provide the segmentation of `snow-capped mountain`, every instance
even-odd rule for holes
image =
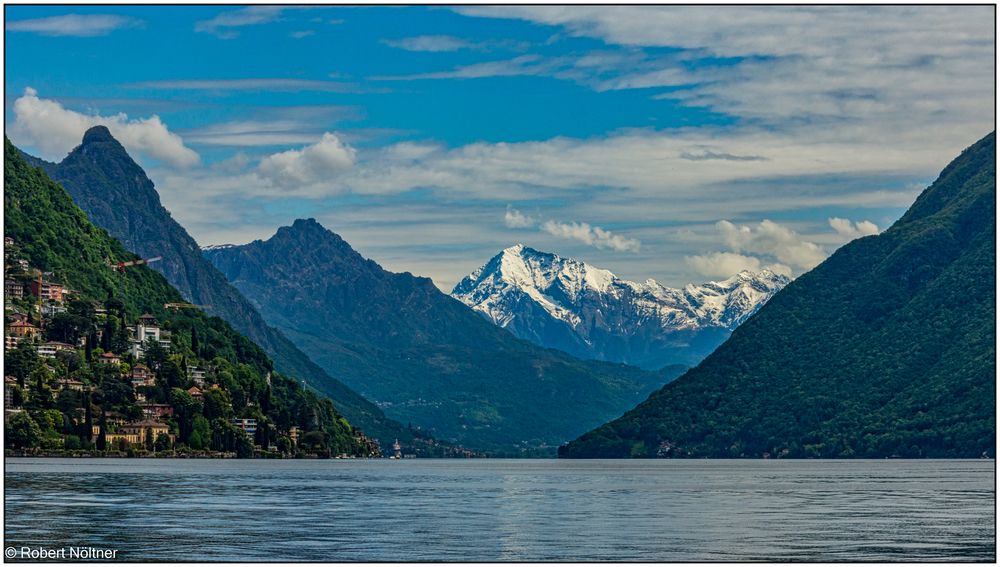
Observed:
[[[498,325],[527,340],[581,357],[628,363],[646,368],[660,368],[669,364],[696,364],[726,339],[734,328],[744,321],[790,280],[766,269],[756,273],[744,271],[726,280],[676,289],[663,286],[651,279],[641,284],[618,278],[611,272],[576,260],[538,251],[519,244],[504,250],[457,284],[451,295]]]
[[[201,250],[210,252],[211,251],[232,249],[238,246],[234,244],[217,244],[215,245],[206,245],[201,247]]]

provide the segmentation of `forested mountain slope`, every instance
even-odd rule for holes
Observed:
[[[333,399],[341,411],[356,425],[387,444],[397,438],[406,444],[413,440],[413,432],[385,416],[382,410],[321,369],[281,332],[267,325],[257,310],[202,256],[198,244],[162,205],[152,181],[104,126],[96,126],[87,131],[80,145],[57,165],[25,155],[30,162],[41,167],[55,180],[61,183],[73,200],[87,215],[93,223],[105,229],[128,249],[144,257],[161,256],[162,260],[150,265],[155,270],[161,272],[186,300],[204,306],[208,313],[221,317],[258,344],[273,358],[278,369],[306,380],[308,384]]]
[[[995,134],[990,134],[963,152],[916,201],[901,219],[880,235],[861,238],[842,247],[818,267],[786,286],[703,362],[618,419],[588,433],[559,450],[563,457],[745,456],[832,457],[965,457],[994,456],[996,359],[995,264]]]

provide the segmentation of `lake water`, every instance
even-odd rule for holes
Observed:
[[[995,467],[993,461],[811,461],[709,460],[685,461],[434,460],[280,461],[96,459],[15,459],[5,459],[6,546],[56,549],[79,546],[114,548],[118,560],[229,561],[547,561],[551,560],[718,561],[763,560],[850,561],[949,560],[993,561],[995,557]]]

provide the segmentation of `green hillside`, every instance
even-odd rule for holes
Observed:
[[[306,381],[312,387],[334,400],[338,408],[353,423],[386,445],[398,439],[406,446],[424,453],[432,442],[384,415],[382,410],[321,369],[281,332],[267,325],[256,309],[201,254],[198,244],[162,205],[152,181],[104,126],[95,126],[86,132],[81,144],[58,164],[25,155],[29,163],[42,167],[51,178],[59,182],[94,224],[106,230],[129,250],[145,256],[160,256],[163,260],[151,265],[187,300],[205,307],[206,312],[220,317],[264,349],[274,361],[278,370]]]
[[[296,380],[273,372],[273,364],[262,349],[220,319],[189,308],[166,309],[165,304],[185,301],[159,274],[143,266],[128,268],[122,276],[107,264],[138,258],[100,228],[94,227],[62,187],[25,161],[18,150],[5,139],[4,180],[5,238],[6,277],[16,286],[32,281],[40,270],[46,279],[76,291],[63,300],[45,304],[62,312],[46,315],[43,326],[30,291],[20,300],[8,294],[5,315],[8,337],[14,320],[27,317],[28,324],[43,328],[38,338],[25,337],[6,356],[6,374],[15,380],[6,384],[13,394],[15,415],[7,423],[7,447],[14,449],[113,449],[105,439],[116,432],[107,424],[117,420],[123,429],[136,422],[149,427],[148,407],[173,413],[161,419],[170,428],[166,447],[158,436],[156,450],[183,449],[228,452],[250,457],[255,443],[259,451],[290,454],[296,451],[290,441],[297,437],[299,453],[369,455],[374,448],[347,423],[328,399],[321,399]],[[128,332],[142,314],[152,315],[168,340],[143,343],[141,357],[128,352],[136,341]],[[133,387],[129,371],[146,364],[154,377],[148,386]],[[255,434],[233,426],[234,419],[255,420]],[[40,356],[44,346],[61,349],[55,356]],[[195,369],[204,373],[202,388],[195,387]],[[101,355],[118,355],[121,363],[108,363]]]
[[[995,272],[995,134],[990,134],[962,153],[918,199],[900,220],[880,235],[858,239],[842,247],[818,267],[789,284],[702,363],[624,415],[559,449],[563,457],[652,457],[656,456],[727,457],[967,457],[992,456],[995,443]]]

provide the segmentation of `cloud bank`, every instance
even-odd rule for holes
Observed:
[[[62,36],[91,37],[108,35],[113,31],[120,29],[138,27],[144,23],[140,20],[120,15],[100,14],[83,15],[79,14],[68,14],[50,17],[34,19],[7,21],[4,29],[9,32],[28,32],[48,36]]]
[[[298,150],[290,150],[268,156],[261,161],[257,169],[260,176],[281,187],[293,187],[321,182],[349,169],[355,164],[356,150],[345,143],[334,134],[324,133],[320,141]]]
[[[684,257],[686,264],[702,275],[713,277],[728,277],[742,270],[758,271],[762,268],[767,268],[776,273],[791,277],[810,270],[823,261],[832,252],[828,248],[815,243],[786,226],[764,218],[758,225],[737,225],[724,219],[715,224],[718,238],[728,250]],[[833,217],[828,220],[829,226],[834,229],[840,244],[862,236],[878,234],[879,230],[876,224],[866,220],[854,222],[844,218]]]
[[[598,226],[593,226],[585,222],[562,222],[550,219],[540,224],[536,219],[521,212],[508,205],[504,217],[504,225],[509,228],[536,228],[545,233],[563,239],[574,240],[598,249],[607,249],[619,252],[638,252],[642,246],[640,240],[613,233]]]
[[[866,220],[853,223],[848,219],[834,217],[827,220],[829,224],[839,235],[847,239],[852,240],[864,236],[877,235],[880,231],[876,224]]]
[[[575,222],[565,223],[549,220],[539,226],[543,231],[560,238],[576,240],[599,249],[609,249],[619,252],[638,252],[642,244],[639,240],[622,236],[584,222]]]
[[[31,144],[40,151],[42,157],[51,161],[58,161],[79,144],[85,131],[94,125],[106,125],[111,132],[129,151],[157,160],[175,167],[186,168],[196,166],[200,161],[199,154],[185,146],[181,137],[170,131],[157,115],[146,118],[130,119],[123,113],[109,116],[87,115],[66,109],[56,101],[40,98],[35,90],[28,87],[22,96],[15,100],[13,107],[14,121],[9,125],[10,135],[17,144]]]

